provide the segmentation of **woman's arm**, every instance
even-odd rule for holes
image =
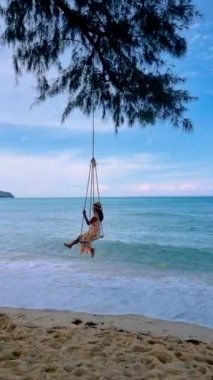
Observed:
[[[86,212],[86,210],[83,210],[83,215],[88,226],[90,223],[90,222],[87,217]]]
[[[88,225],[93,224],[97,219],[97,217],[95,216],[91,216],[93,217],[89,220],[87,217],[86,212],[87,211],[83,210],[83,214],[86,222],[87,224]]]

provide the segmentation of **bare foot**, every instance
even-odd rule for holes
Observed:
[[[91,257],[94,257],[95,255],[95,249],[93,248],[91,248]]]
[[[70,249],[72,246],[71,244],[65,243],[64,242],[64,246]]]

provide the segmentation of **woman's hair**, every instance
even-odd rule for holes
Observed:
[[[101,204],[100,202],[96,202],[95,204],[94,202],[94,207],[96,212],[97,212],[99,219],[101,222],[103,221],[104,217]]]

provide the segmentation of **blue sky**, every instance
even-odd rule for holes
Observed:
[[[204,16],[195,23],[187,34],[188,52],[184,58],[175,62],[175,70],[187,78],[186,85],[190,92],[199,99],[191,103],[187,115],[194,123],[194,132],[190,134],[185,133],[180,129],[175,129],[168,124],[157,123],[142,130],[137,124],[133,128],[121,127],[116,135],[113,124],[110,119],[103,122],[96,114],[95,123],[95,154],[98,164],[98,173],[101,196],[162,196],[213,195],[213,30],[213,11],[212,0],[194,1]],[[36,95],[34,77],[25,73],[16,86],[15,77],[11,61],[12,53],[0,46],[1,57],[0,67],[0,190],[11,191],[16,197],[43,197],[84,196],[85,192],[91,154],[92,120],[84,116],[79,112],[73,112],[64,124],[59,123],[64,104],[64,100],[61,96],[31,108]]]

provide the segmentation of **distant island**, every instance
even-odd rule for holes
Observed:
[[[0,191],[0,198],[14,198],[14,195],[12,193],[4,191]]]

